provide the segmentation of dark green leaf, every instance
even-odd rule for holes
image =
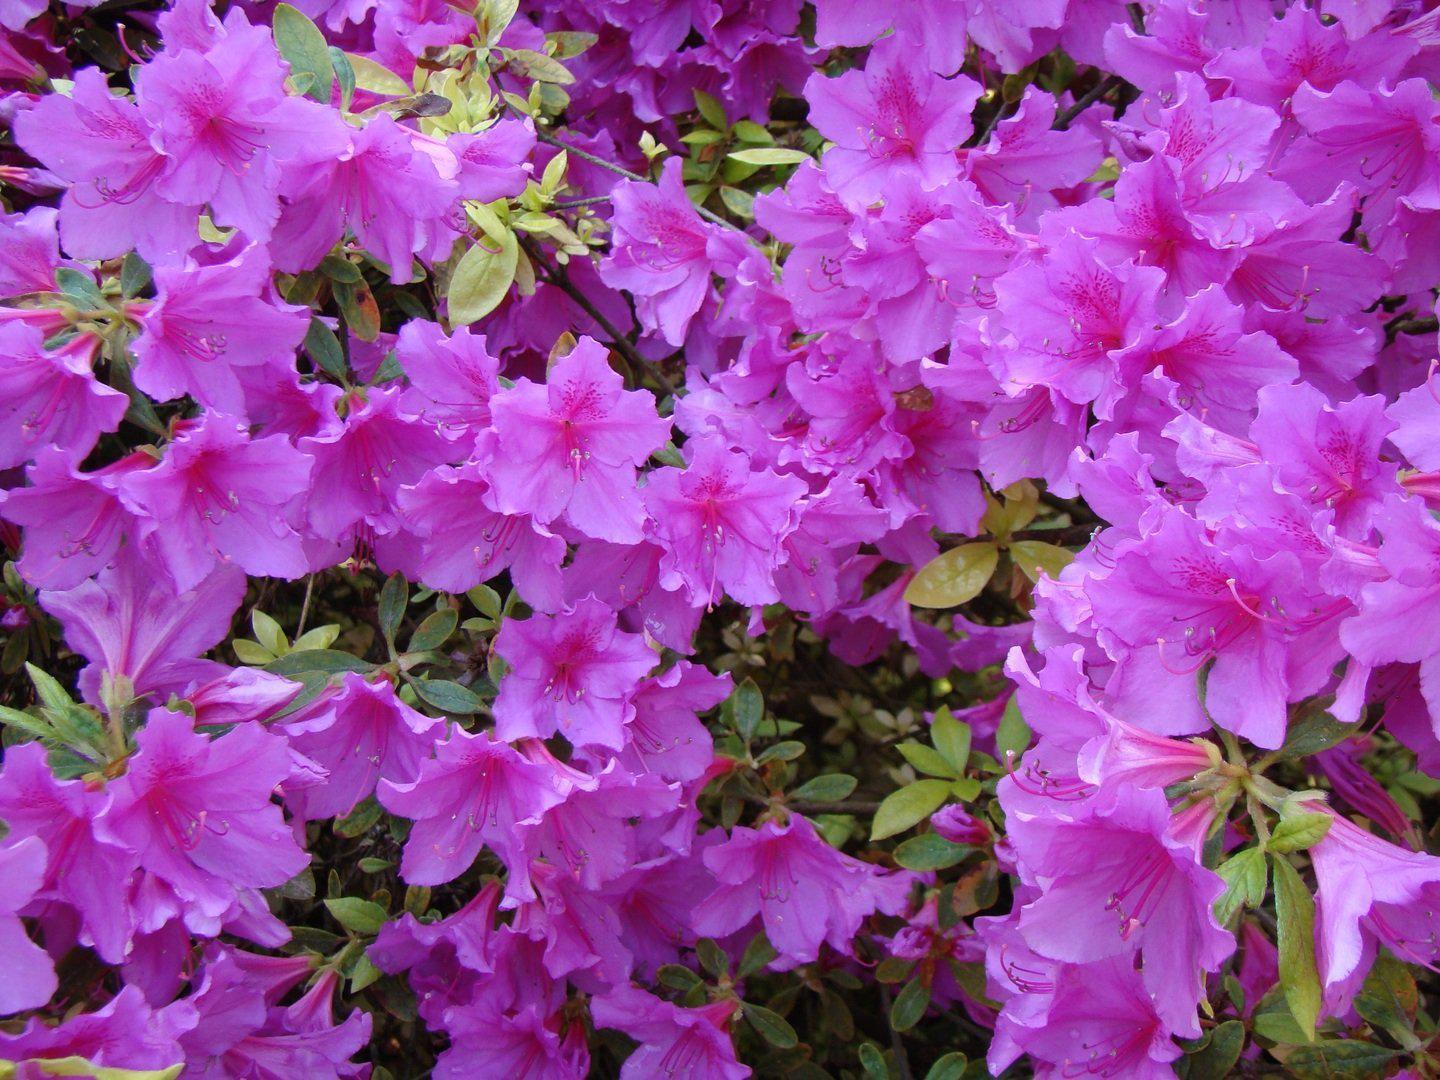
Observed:
[[[743,1006],[745,1018],[756,1031],[770,1044],[782,1049],[788,1049],[798,1045],[798,1038],[793,1028],[783,1017],[768,1009],[746,1002]]]
[[[444,608],[429,615],[414,632],[407,646],[408,652],[420,652],[438,648],[447,640],[454,631],[458,622],[458,614],[454,609]]]
[[[953,843],[935,833],[928,833],[905,840],[895,849],[894,859],[901,866],[917,872],[940,870],[956,865],[962,861],[975,849],[971,846]]]
[[[276,47],[288,64],[294,76],[308,75],[312,78],[306,95],[323,104],[330,104],[334,79],[334,70],[328,46],[322,33],[308,17],[289,4],[282,3],[276,6],[272,16],[272,27]]]
[[[668,964],[660,967],[657,973],[658,981],[663,985],[684,992],[703,982],[699,975],[689,968],[676,964]]]
[[[1418,992],[1415,978],[1406,966],[1390,956],[1381,956],[1375,962],[1354,1002],[1355,1011],[1375,1028],[1388,1032],[1404,1045],[1413,1039],[1413,1016],[1418,1004]]]
[[[1327,1039],[1311,1044],[1298,1047],[1285,1058],[1286,1073],[1301,1080],[1365,1080],[1384,1076],[1387,1064],[1397,1055],[1397,1051],[1354,1039]]]
[[[743,979],[755,974],[765,968],[778,954],[762,931],[756,934],[748,944],[741,958],[737,971],[737,977]]]
[[[377,933],[386,922],[388,917],[385,909],[370,901],[352,897],[341,897],[325,900],[325,905],[337,922],[354,933],[368,935]]]
[[[778,743],[769,747],[756,757],[756,764],[761,765],[773,761],[789,761],[797,759],[805,753],[806,748],[805,743],[791,740]]]
[[[380,819],[383,814],[383,807],[371,796],[360,803],[349,814],[335,822],[333,826],[334,832],[340,836],[353,839],[369,831]]]
[[[274,674],[293,676],[311,672],[337,673],[350,671],[364,673],[372,670],[373,665],[351,654],[329,649],[314,649],[289,653],[265,666],[265,670]]]
[[[417,679],[412,684],[418,696],[431,706],[448,714],[463,715],[473,714],[483,707],[483,701],[467,688],[455,682],[440,680]]]
[[[55,270],[55,280],[62,294],[82,308],[89,310],[101,309],[107,306],[105,299],[90,273],[70,267],[61,266]]]
[[[964,1073],[968,1064],[968,1059],[965,1054],[955,1051],[946,1054],[935,1062],[925,1076],[925,1080],[960,1080]]]
[[[754,735],[764,715],[764,701],[760,691],[753,679],[747,678],[736,688],[732,697],[732,704],[734,723],[737,733],[748,742]]]
[[[403,619],[408,600],[408,584],[403,575],[397,572],[389,577],[382,587],[378,607],[378,616],[381,629],[387,643],[393,643],[399,627]]]
[[[1298,874],[1284,857],[1276,857],[1272,860],[1275,893],[1280,981],[1296,1025],[1311,1040],[1322,1005],[1322,994],[1316,967],[1314,943],[1314,900]]]
[[[862,1043],[859,1049],[858,1054],[861,1064],[870,1080],[889,1080],[889,1071],[882,1053],[874,1043]]]
[[[922,1019],[929,1006],[931,998],[930,989],[919,979],[912,979],[894,999],[890,1013],[890,1021],[893,1029],[902,1032],[911,1029]]]
[[[328,51],[331,62],[340,90],[340,103],[342,110],[348,110],[350,106],[357,84],[354,68],[347,54],[335,46],[329,46]]]
[[[1290,725],[1285,742],[1276,754],[1277,758],[1282,760],[1308,757],[1337,745],[1358,730],[1362,720],[1349,724],[1342,724],[1326,712],[1311,712]]]
[[[1245,1035],[1244,1024],[1236,1019],[1221,1024],[1212,1031],[1203,1048],[1185,1058],[1182,1067],[1185,1080],[1223,1080],[1231,1074],[1231,1070],[1238,1060],[1244,1045]]]
[[[122,295],[127,298],[134,298],[150,286],[152,279],[151,266],[133,250],[125,256],[121,267],[120,282]]]
[[[843,800],[853,793],[857,785],[856,777],[837,773],[814,777],[790,793],[792,798],[821,802],[834,802]]]
[[[303,342],[305,351],[315,365],[336,380],[344,381],[348,374],[342,348],[335,334],[316,317],[312,318]]]
[[[717,977],[727,973],[729,969],[729,958],[713,939],[707,938],[700,938],[696,945],[697,956],[704,970],[711,975]]]

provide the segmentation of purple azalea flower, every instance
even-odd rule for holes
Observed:
[[[544,386],[523,378],[491,399],[497,443],[488,467],[500,512],[527,515],[546,525],[564,514],[572,525],[586,535],[619,543],[633,543],[641,539],[644,511],[636,490],[636,471],[667,439],[671,423],[658,417],[651,393],[625,390],[621,376],[609,366],[607,350],[593,339],[581,338],[572,352],[555,363]]]
[[[592,595],[555,616],[536,615],[526,620],[506,620],[494,643],[494,650],[511,668],[502,680],[494,706],[497,736],[510,740],[526,737],[548,737],[558,731],[576,746],[597,745],[620,751],[625,742],[625,725],[635,712],[628,699],[636,684],[656,665],[657,657],[640,635],[620,631],[612,609]]]
[[[566,788],[551,768],[528,760],[507,744],[456,728],[445,741],[436,744],[434,758],[421,763],[416,779],[404,783],[381,779],[376,796],[388,811],[414,821],[402,858],[401,873],[408,883],[440,885],[464,873],[487,844],[513,869],[519,855],[518,827],[537,823],[546,810],[564,800]]]
[[[665,468],[652,472],[643,496],[657,537],[666,550],[662,560],[661,585],[668,590],[685,589],[693,604],[714,604],[725,592],[742,604],[765,604],[778,598],[773,574],[784,559],[782,543],[795,527],[795,507],[807,490],[805,481],[764,469],[753,469],[748,455],[712,436],[687,443],[691,458],[686,469]]]
[[[0,402],[0,468],[10,468],[34,460],[41,448],[56,444],[72,462],[79,462],[95,445],[101,434],[117,429],[128,405],[125,395],[96,381],[92,369],[98,343],[92,335],[81,335],[55,351],[44,347],[45,334],[37,327],[14,321],[0,324]]]
[[[719,884],[693,915],[693,930],[704,936],[723,937],[740,931],[759,915],[769,940],[789,967],[815,960],[824,942],[843,955],[851,955],[852,941],[862,922],[876,911],[894,915],[903,904],[909,891],[910,877],[904,873],[888,875],[829,846],[808,819],[793,813],[785,825],[770,820],[756,830],[741,826],[732,829],[728,840],[705,851],[704,862]]]
[[[627,1058],[621,1072],[621,1080],[644,1080],[649,1077],[689,1075],[726,1080],[741,1080],[751,1075],[751,1070],[737,1061],[728,1026],[738,1007],[734,1001],[721,1000],[699,1008],[682,1008],[633,986],[622,986],[592,1002],[592,1017],[597,1027],[618,1029],[640,1042],[640,1047]]]
[[[197,1022],[196,1010],[186,1001],[178,1001],[159,1009],[152,1009],[136,986],[126,986],[98,1011],[73,1014],[56,1026],[34,1017],[18,1035],[0,1031],[0,1056],[11,1061],[38,1062],[80,1057],[94,1066],[134,1070],[167,1070],[185,1062],[185,1054],[177,1040]],[[44,1065],[40,1076],[50,1071]]]
[[[32,835],[13,842],[9,840],[0,845],[0,877],[5,883],[0,889],[0,950],[7,959],[7,977],[0,986],[0,1016],[44,1006],[59,986],[52,961],[42,948],[30,940],[17,914],[41,891],[46,874],[47,847],[39,837]]]
[[[237,890],[279,886],[306,866],[309,856],[299,848],[271,794],[292,772],[291,758],[285,740],[257,726],[243,725],[214,740],[196,733],[188,716],[157,708],[135,737],[138,752],[129,760],[127,772],[111,785],[114,803],[97,824],[98,836],[136,852],[142,869],[169,888],[181,903],[183,920],[193,933],[214,935],[237,899]]]
[[[326,782],[287,793],[286,803],[297,816],[309,820],[343,816],[374,791],[379,779],[403,784],[414,780],[440,734],[441,721],[420,714],[397,697],[393,685],[384,678],[371,682],[355,672],[346,672],[338,684],[286,718],[281,729],[293,749],[327,770]]]

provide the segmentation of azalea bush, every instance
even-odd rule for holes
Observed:
[[[1391,0],[812,0],[293,0],[0,0],[0,537],[7,547],[0,590],[0,1077],[813,1078],[1440,1076],[1435,966],[1440,960],[1440,521],[1440,389],[1435,380],[1440,238],[1440,8]]]

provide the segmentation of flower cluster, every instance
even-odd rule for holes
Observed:
[[[9,555],[0,592],[0,958],[0,1073],[211,1077],[763,1076],[1196,1075],[1281,1067],[1302,1075],[1440,1075],[1422,980],[1440,959],[1440,858],[1425,850],[1440,758],[1440,389],[1434,383],[1440,211],[1440,20],[1422,4],[1076,0],[763,0],[423,3],[406,0],[103,4],[0,0],[0,534]]]

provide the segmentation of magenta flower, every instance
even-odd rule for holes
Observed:
[[[618,630],[614,611],[591,595],[556,616],[536,615],[526,620],[506,620],[493,648],[510,665],[495,702],[496,735],[507,740],[563,734],[573,745],[623,748],[625,725],[634,711],[628,699],[636,684],[656,665],[657,657],[641,636]]]
[[[0,785],[0,817],[10,827],[9,839],[35,837],[50,854],[36,899],[69,905],[80,919],[80,937],[108,963],[117,964],[125,961],[134,928],[128,905],[116,902],[116,895],[125,893],[138,862],[135,852],[98,834],[96,825],[110,807],[111,798],[77,780],[57,781],[38,742],[8,748]]]
[[[1384,537],[1378,556],[1389,579],[1365,585],[1360,597],[1358,614],[1346,620],[1340,628],[1340,641],[1356,661],[1372,666],[1391,662],[1420,663],[1422,678],[1432,678],[1438,670],[1436,659],[1440,654],[1440,626],[1427,615],[1440,597],[1440,530],[1431,514],[1415,501],[1396,499],[1386,504],[1379,521]]]
[[[291,172],[286,188],[287,201],[272,242],[277,267],[293,273],[313,267],[349,229],[363,247],[390,266],[391,280],[399,285],[412,279],[412,256],[427,252],[455,234],[448,221],[458,193],[455,184],[441,176],[432,157],[416,145],[416,136],[382,112],[358,130],[345,129],[349,139],[319,158],[316,166]]]
[[[1431,965],[1440,954],[1436,926],[1436,910],[1440,900],[1440,858],[1403,849],[1361,829],[1342,816],[1332,813],[1332,824],[1324,838],[1309,850],[1317,881],[1317,961],[1331,1011],[1344,1012],[1380,945],[1407,964]]]
[[[286,803],[298,817],[311,820],[345,815],[372,792],[380,779],[401,783],[413,781],[440,733],[441,721],[422,715],[396,697],[393,685],[383,678],[372,682],[353,672],[345,672],[339,684],[285,719],[282,731],[292,748],[324,768],[328,774],[325,783],[287,793]]]
[[[245,591],[245,576],[234,568],[219,569],[191,591],[180,593],[154,568],[124,560],[116,567],[69,590],[44,592],[40,604],[63,624],[68,645],[91,663],[80,674],[79,685],[87,701],[101,703],[103,686],[125,678],[136,695],[152,694],[156,702],[164,702],[171,693],[184,694],[194,678],[207,672],[206,665],[195,658],[224,639]]]
[[[152,127],[133,103],[112,93],[98,68],[77,70],[72,95],[44,94],[32,109],[19,112],[14,123],[19,144],[72,186],[63,197],[59,218],[60,234],[66,251],[75,257],[98,259],[116,257],[133,248],[150,260],[184,255],[198,243],[198,203],[171,202],[156,192],[156,181],[171,161],[154,147]]]
[[[627,747],[621,761],[628,761],[632,755],[638,765],[635,772],[652,772],[669,781],[689,782],[700,778],[714,761],[713,737],[697,714],[719,705],[730,693],[733,683],[728,675],[715,676],[703,667],[679,659],[672,667],[639,683],[629,698],[635,714],[626,727]]]
[[[433,426],[401,412],[399,388],[376,388],[343,399],[345,417],[326,431],[300,440],[298,449],[314,458],[309,509],[310,526],[318,536],[336,541],[371,532],[388,533],[395,529],[394,501],[400,486],[418,482],[428,470],[451,459],[454,445]]]
[[[652,472],[644,496],[659,542],[665,547],[660,584],[667,589],[686,589],[693,605],[717,603],[724,592],[743,604],[765,604],[778,598],[773,574],[784,559],[782,543],[794,528],[798,501],[808,491],[805,482],[794,476],[783,476],[767,469],[753,470],[748,455],[711,436],[689,442],[690,462],[685,470],[667,468]]]
[[[127,985],[106,1004],[94,1012],[72,1014],[57,1026],[36,1016],[17,1035],[0,1031],[0,1055],[11,1061],[23,1062],[82,1057],[95,1066],[136,1070],[165,1070],[183,1063],[186,1057],[176,1039],[196,1024],[196,1013],[187,1001],[178,1001],[158,1010],[151,1009],[140,989]],[[26,1075],[27,1065],[21,1064],[19,1075]]]
[[[693,914],[693,929],[702,936],[723,937],[740,931],[759,915],[771,943],[789,967],[815,960],[824,942],[843,955],[851,955],[851,942],[864,920],[877,911],[894,915],[909,892],[910,877],[904,873],[888,875],[833,848],[820,837],[810,820],[793,814],[784,826],[770,820],[757,829],[740,826],[733,829],[728,840],[705,851],[704,864],[715,876],[718,886]]]
[[[633,827],[641,821],[662,818],[678,809],[683,798],[678,786],[673,787],[654,775],[633,775],[613,761],[592,781],[572,787],[563,802],[549,809],[531,832],[527,848],[565,871],[585,889],[597,889],[619,878],[625,871],[641,861],[641,831]]]
[[[606,349],[592,339],[582,338],[571,353],[555,362],[544,386],[523,378],[491,400],[497,443],[489,468],[499,510],[507,514],[527,514],[546,525],[564,514],[574,527],[590,537],[631,544],[641,539],[644,511],[636,490],[636,471],[667,439],[671,424],[656,415],[654,397],[647,392],[624,390],[622,377],[609,366]]]
[[[527,161],[537,142],[531,120],[501,119],[481,132],[453,134],[447,140],[447,147],[455,153],[459,166],[458,181],[462,198],[490,202],[502,197],[516,195],[523,191],[530,171]]]
[[[402,858],[401,874],[409,883],[425,885],[441,885],[464,873],[487,844],[513,869],[520,852],[519,827],[537,823],[545,811],[563,801],[565,790],[548,767],[528,761],[506,743],[456,728],[446,740],[436,744],[434,758],[421,763],[416,779],[406,782],[380,781],[376,795],[388,811],[414,821]]]
[[[1023,879],[1040,887],[1040,895],[1021,907],[1019,929],[1027,943],[1040,954],[1067,963],[1091,963],[1111,957],[1127,957],[1137,949],[1142,956],[1144,981],[1156,1010],[1170,1029],[1193,1036],[1199,1029],[1194,1010],[1203,994],[1203,974],[1214,971],[1234,949],[1233,937],[1216,923],[1212,907],[1226,887],[1219,877],[1199,864],[1193,847],[1169,834],[1170,812],[1161,791],[1121,785],[1061,817],[1010,816],[1008,832]]]
[[[136,851],[142,869],[169,887],[181,904],[184,922],[195,934],[214,935],[236,900],[238,890],[272,887],[283,883],[306,866],[309,856],[299,848],[271,794],[292,772],[291,756],[284,740],[257,726],[243,725],[214,740],[196,733],[188,716],[157,708],[135,737],[138,752],[128,761],[128,771],[112,785],[114,804],[97,824],[98,835]]]
[[[306,332],[308,320],[303,310],[275,304],[264,298],[270,271],[264,251],[252,248],[227,261],[204,266],[160,267],[155,272],[156,300],[134,304],[143,330],[133,346],[137,361],[135,376],[137,387],[158,401],[189,395],[201,403],[242,418],[247,407],[236,368],[293,365],[295,349]]]
[[[43,841],[32,834],[17,841],[0,843],[0,879],[5,883],[0,895],[0,950],[7,959],[7,977],[0,985],[0,1016],[44,1006],[56,991],[58,983],[52,961],[42,948],[30,940],[17,914],[40,892],[46,875],[47,849]]]
[[[428,586],[457,594],[508,571],[521,597],[537,611],[557,612],[563,604],[561,567],[566,555],[566,542],[527,514],[504,515],[494,508],[497,500],[481,465],[472,464],[456,469],[442,465],[427,473],[416,485],[401,488],[395,501],[404,528],[418,537],[420,550],[414,565],[415,576]]]
[[[71,461],[78,462],[94,447],[100,435],[117,429],[128,405],[125,395],[96,381],[92,369],[99,341],[90,335],[81,335],[54,351],[44,348],[45,334],[37,327],[16,321],[0,323],[0,433],[0,468],[10,468],[33,460],[44,446],[57,445]]]
[[[283,87],[285,70],[267,31],[235,23],[205,51],[165,51],[140,68],[135,80],[141,114],[153,125],[155,145],[167,156],[166,167],[155,186],[168,200],[187,205],[209,204],[219,224],[237,227],[253,240],[267,241],[278,217],[282,166],[310,166],[337,156],[345,146],[346,128],[333,110],[300,97],[287,96]]]
[[[396,345],[396,355],[412,388],[404,403],[408,410],[430,421],[454,426],[460,434],[477,433],[491,424],[490,400],[498,390],[499,360],[488,352],[485,336],[472,333],[468,327],[458,327],[448,338],[438,324],[422,320],[411,320],[401,328]]]
[[[295,525],[300,522],[301,501],[309,488],[311,461],[280,435],[251,440],[244,425],[217,413],[205,413],[197,423],[180,425],[158,466],[128,474],[117,483],[122,497],[141,520],[141,536],[150,537],[179,590],[187,590],[201,583],[219,562],[234,563],[251,575],[296,579],[309,568]]]
[[[693,319],[713,294],[712,275],[719,269],[736,265],[747,247],[740,234],[708,223],[699,216],[684,190],[679,159],[667,161],[658,184],[625,181],[613,189],[615,233],[611,253],[600,267],[600,275],[605,284],[634,294],[640,323],[673,346],[683,346]]]
[[[641,1044],[626,1060],[621,1072],[621,1080],[645,1080],[649,1077],[690,1075],[725,1080],[740,1080],[751,1075],[751,1070],[737,1061],[728,1026],[738,1006],[734,1001],[723,1000],[698,1008],[682,1008],[633,986],[622,986],[593,1001],[590,1012],[597,1027],[619,1029]]]
[[[588,1074],[590,1058],[580,1023],[567,1028],[560,1012],[548,1020],[532,1005],[507,1014],[478,1007],[455,1010],[448,1018],[451,1045],[436,1062],[434,1080],[469,1080],[482,1076],[532,1077],[536,1080],[579,1080]]]
[[[915,177],[924,189],[933,190],[958,177],[959,163],[955,151],[972,134],[971,112],[983,89],[965,75],[945,81],[915,66],[912,53],[896,39],[886,39],[871,49],[864,71],[852,70],[832,80],[816,73],[806,84],[805,95],[811,106],[810,122],[835,145],[824,157],[825,172],[837,194],[862,205],[880,198],[896,179]]]
[[[0,214],[0,238],[4,239],[0,252],[0,295],[13,296],[34,292],[56,292],[55,272],[62,262],[58,247],[58,212],[50,207],[36,206],[21,214]]]

